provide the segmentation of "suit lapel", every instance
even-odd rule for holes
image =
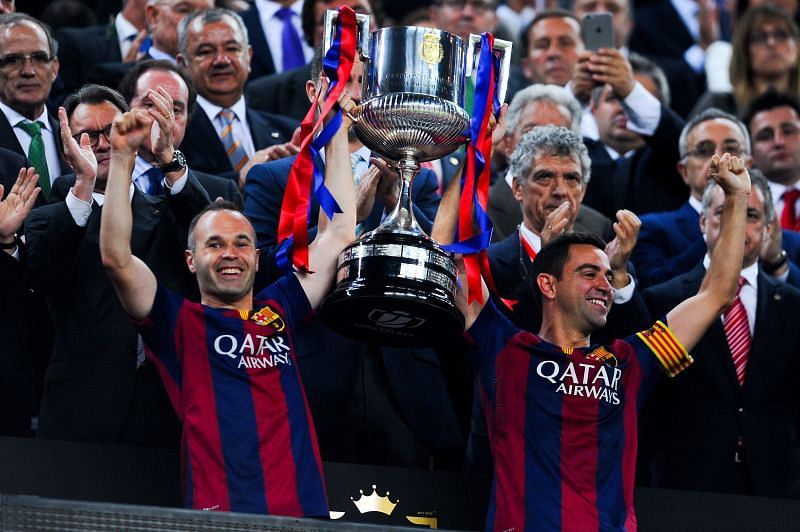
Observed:
[[[275,73],[276,69],[266,39],[260,20],[260,15],[254,4],[251,8],[241,14],[244,23],[248,31],[250,43],[253,49],[252,61],[254,64],[252,69],[251,78]]]
[[[220,140],[216,130],[203,109],[197,104],[193,114],[189,130],[196,129],[194,134],[187,135],[187,141],[190,136],[193,147],[193,152],[194,156],[201,156],[205,162],[203,167],[216,168],[223,166],[232,171],[233,169],[228,158],[221,140]],[[189,160],[190,165],[202,166]]]
[[[676,219],[676,223],[684,238],[684,244],[690,244],[702,236],[699,226],[699,215],[691,206],[687,201],[681,209],[681,213]]]
[[[0,145],[6,148],[16,152],[26,157],[27,157],[14,132],[12,127],[7,118],[1,111],[0,113]]]
[[[160,218],[163,207],[159,198],[146,195],[137,189],[135,189],[132,201],[132,225],[131,248],[133,254],[143,258],[151,248],[151,241]]]
[[[779,323],[775,321],[775,317],[781,315],[782,298],[777,287],[766,280],[763,273],[759,272],[758,278],[756,312],[754,331],[749,358],[746,368],[744,387],[748,388],[749,377],[758,373],[763,356],[762,351],[772,337],[780,336]]]

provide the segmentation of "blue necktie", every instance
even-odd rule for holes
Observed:
[[[160,168],[152,167],[146,171],[149,183],[147,191],[148,195],[163,195],[164,191],[163,189],[162,182],[164,175]]]
[[[289,7],[283,7],[275,13],[275,17],[283,21],[283,27],[281,39],[282,51],[282,70],[284,71],[301,67],[306,63],[301,38],[294,25],[292,19],[295,14]]]

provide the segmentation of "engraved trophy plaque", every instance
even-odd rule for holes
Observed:
[[[481,36],[472,36],[468,43],[456,35],[436,29],[417,27],[387,27],[368,34],[368,16],[358,15],[360,56],[364,63],[362,102],[354,128],[364,145],[394,164],[401,177],[398,204],[382,224],[347,247],[339,257],[335,289],[326,299],[320,311],[321,318],[333,329],[349,337],[387,346],[425,346],[462,333],[465,320],[454,304],[457,275],[454,258],[423,232],[415,219],[411,199],[411,184],[420,167],[418,163],[442,158],[467,141],[470,117],[463,108],[464,92]],[[494,49],[501,57],[498,91],[499,101],[503,99],[510,59],[511,43],[496,39]],[[335,26],[336,11],[327,11],[324,49],[329,48]]]

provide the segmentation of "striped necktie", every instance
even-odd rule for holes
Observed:
[[[751,345],[751,335],[746,310],[740,298],[740,293],[742,286],[747,283],[744,277],[740,277],[736,297],[733,303],[725,312],[723,316],[723,326],[740,386],[744,384],[745,373]]]
[[[235,113],[230,109],[222,109],[217,116],[220,128],[219,134],[225,150],[233,168],[237,173],[248,163],[249,157],[241,143],[235,136],[233,132],[233,123],[236,118]]]
[[[28,154],[28,158],[39,176],[38,185],[40,186],[45,198],[49,197],[51,186],[49,173],[47,165],[44,143],[41,131],[43,124],[38,122],[19,122],[16,126],[26,132],[31,138]]]

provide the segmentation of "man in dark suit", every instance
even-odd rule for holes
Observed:
[[[301,22],[302,1],[294,0],[258,0],[247,10],[241,13],[241,17],[246,28],[253,49],[250,75],[251,79],[299,67],[311,60],[313,53],[313,48],[304,41],[304,28]],[[287,66],[284,46],[282,39],[285,15],[289,17],[299,40],[298,58],[301,62],[293,66]]]
[[[0,17],[0,54],[3,58],[3,65],[0,70],[0,145],[27,157],[32,165],[36,166],[45,200],[49,195],[51,184],[66,168],[61,162],[56,140],[58,133],[58,124],[48,113],[45,103],[58,73],[57,44],[47,28],[34,18],[21,13],[14,13]]]
[[[233,179],[243,187],[244,171],[252,163],[265,161],[271,154],[265,148],[289,142],[298,124],[294,121],[249,108],[244,97],[244,88],[250,68],[251,50],[242,20],[236,13],[221,8],[192,13],[182,21],[178,29],[181,48],[178,62],[186,67],[198,91],[198,105],[190,120],[190,126],[182,146],[184,152],[197,170]]]
[[[296,335],[298,362],[319,439],[322,457],[328,460],[426,468],[459,467],[463,457],[463,437],[459,419],[465,420],[469,408],[471,378],[464,364],[465,360],[452,344],[437,350],[429,348],[401,349],[367,344],[340,336],[314,317]],[[293,157],[254,166],[248,176],[245,187],[245,213],[253,223],[260,248],[276,245],[279,214]],[[360,176],[357,192],[358,220],[364,231],[372,230],[397,201],[397,176],[373,166]],[[436,178],[430,170],[422,169],[414,181],[412,193],[416,218],[424,230],[429,232],[439,198]],[[370,154],[355,137],[350,136],[350,154],[362,157],[355,170],[367,166]],[[360,96],[359,71],[354,71],[347,88],[353,98]],[[468,396],[461,401],[453,398],[453,390],[462,389],[465,382]],[[316,226],[318,206],[314,202],[309,228]],[[309,81],[308,96],[313,99],[317,86]]]
[[[301,67],[257,77],[255,73],[259,55],[257,41],[251,25],[257,23],[250,12],[257,11],[256,6],[241,15],[248,29],[251,45],[254,49],[254,56],[251,62],[251,75],[246,87],[246,95],[249,105],[253,108],[301,121],[308,111],[309,106],[305,91],[306,82],[311,78],[312,62],[310,61]],[[375,14],[367,0],[307,0],[303,2],[302,15],[303,36],[306,43],[314,50],[322,46],[324,16],[327,9],[335,9],[346,4],[357,14],[370,15],[370,31],[374,31],[378,26],[376,18],[381,14]]]
[[[689,200],[677,210],[668,212],[647,214],[643,216],[639,240],[633,254],[632,259],[642,286],[649,286],[667,281],[692,269],[702,257],[706,249],[699,227],[702,194],[707,183],[708,168],[712,154],[727,152],[736,153],[749,164],[751,151],[750,139],[745,125],[733,116],[716,109],[710,109],[690,119],[684,128],[679,139],[680,160],[678,164],[678,170],[691,192]],[[796,285],[800,279],[798,265],[800,260],[800,236],[791,231],[772,231],[769,244],[764,247],[761,258],[764,271],[771,275]]]
[[[637,7],[634,13],[634,27],[630,40],[630,49],[655,61],[665,70],[674,96],[673,107],[681,116],[686,116],[692,108],[696,100],[705,90],[704,57],[706,48],[718,38],[719,32],[718,22],[711,16],[717,12],[709,10],[705,4],[680,3],[673,0],[658,0]],[[669,29],[669,38],[664,38],[665,27]]]
[[[84,83],[87,75],[93,66],[103,63],[118,63],[135,60],[142,40],[136,38],[145,34],[145,6],[148,0],[127,0],[120,11],[105,24],[81,28],[61,28],[56,32],[55,37],[59,44],[58,56],[61,64],[59,75],[61,82],[58,95],[52,95],[50,101],[55,96],[56,103],[60,104],[66,96],[78,90]]]
[[[58,179],[55,188],[64,187],[65,200],[35,209],[28,218],[25,229],[32,277],[47,295],[55,330],[55,343],[46,375],[39,421],[39,436],[44,438],[166,447],[174,447],[178,444],[179,427],[153,366],[139,363],[137,334],[120,305],[99,258],[98,240],[100,216],[110,157],[108,130],[112,121],[128,107],[121,95],[105,87],[90,86],[67,100],[62,122],[65,155],[76,172],[74,180]],[[133,188],[130,196],[134,213],[132,247],[136,254],[151,265],[161,281],[186,294],[194,287],[183,260],[187,227],[191,217],[208,203],[207,195],[181,164],[164,166],[164,184],[171,192],[166,198],[146,195]],[[150,114],[163,130],[167,128],[167,115],[173,111],[163,100],[154,99]]]
[[[186,15],[194,11],[211,8],[215,3],[211,0],[148,0],[145,10],[145,22],[148,33],[145,41],[141,41],[137,38],[140,43],[144,42],[146,49],[139,53],[133,51],[119,62],[109,62],[97,64],[90,69],[81,83],[94,83],[116,88],[132,65],[137,61],[156,60],[166,60],[175,63],[178,50],[177,26]]]
[[[567,89],[553,85],[532,85],[517,93],[509,106],[506,117],[507,126],[504,139],[498,144],[498,149],[509,155],[513,153],[520,138],[534,127],[542,125],[555,125],[572,129],[575,133],[579,132],[581,111],[579,104]],[[498,176],[491,187],[489,194],[488,214],[494,226],[492,242],[498,242],[515,233],[523,218],[519,200],[512,191],[513,176],[509,171],[502,176]],[[604,216],[593,209],[579,204],[574,230],[592,232],[607,240],[614,237],[611,222]]]
[[[685,122],[669,108],[669,88],[663,73],[654,63],[634,53],[627,59],[614,49],[594,53],[587,67],[592,70],[596,56],[599,66],[610,70],[607,82],[592,89],[591,112],[598,127],[599,139],[584,138],[592,161],[592,176],[583,202],[612,218],[619,209],[628,209],[640,215],[653,211],[673,210],[682,204],[688,196],[688,189],[675,170],[678,159],[678,137]]]
[[[0,403],[4,405],[0,412],[0,436],[32,436],[32,419],[36,411],[36,389],[34,375],[34,363],[39,361],[35,355],[37,342],[48,336],[49,329],[39,326],[48,320],[29,312],[35,308],[30,304],[36,301],[28,289],[24,252],[18,234],[27,215],[35,203],[40,191],[36,186],[36,177],[33,170],[24,171],[25,160],[19,161],[17,154],[0,148],[0,170],[4,187],[0,208],[0,278],[3,282],[3,288],[0,292],[0,334],[4,340],[0,353]]]
[[[800,340],[800,291],[761,272],[758,263],[761,248],[771,229],[769,221],[774,216],[770,192],[764,176],[753,176],[748,202],[745,247],[739,291],[736,299],[720,320],[714,322],[691,352],[696,364],[669,382],[660,382],[642,416],[643,449],[653,451],[640,454],[642,468],[656,487],[713,491],[773,497],[800,497],[800,358],[796,354]],[[672,280],[646,290],[645,296],[654,316],[661,316],[676,303],[698,292],[709,263],[708,254],[692,270]],[[720,188],[712,184],[704,195],[701,222],[710,255],[719,235],[723,196]]]
[[[126,75],[120,85],[120,92],[132,108],[141,108],[146,109],[154,105],[149,92],[160,87],[164,89],[162,97],[171,99],[172,116],[167,121],[172,123],[170,130],[172,149],[180,147],[186,131],[188,117],[193,111],[196,101],[196,91],[186,72],[168,61],[151,61],[138,62]],[[154,171],[154,165],[160,164],[155,150],[162,147],[152,145],[151,139],[146,139],[137,157],[133,175],[133,182],[141,191],[152,194],[162,194],[166,192],[160,185],[160,179],[154,182],[149,177]],[[207,192],[210,198],[222,198],[232,202],[240,209],[243,205],[242,196],[235,181],[196,171],[191,168],[191,161],[187,160],[188,169]]]

